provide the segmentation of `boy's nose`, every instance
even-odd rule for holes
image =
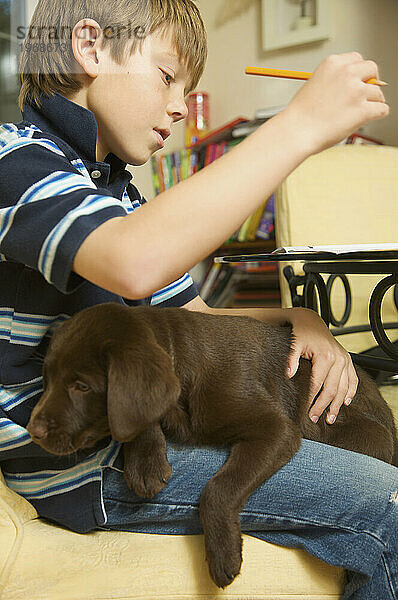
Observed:
[[[187,117],[188,113],[188,108],[184,99],[180,101],[176,101],[170,104],[168,108],[168,114],[173,118],[173,122],[177,122]]]

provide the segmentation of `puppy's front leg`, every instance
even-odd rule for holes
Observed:
[[[299,429],[285,419],[271,416],[273,428],[268,427],[266,439],[258,439],[239,441],[232,446],[230,454],[226,462],[210,480],[203,490],[200,503],[200,516],[204,532],[206,556],[211,577],[218,587],[223,588],[231,583],[240,571],[242,559],[242,545],[239,514],[251,493],[261,484],[291,459],[300,446],[301,438]]]
[[[155,424],[142,432],[131,441],[124,443],[124,474],[127,485],[139,496],[150,498],[154,496],[164,488],[172,472],[172,470],[167,458],[167,445],[165,437],[159,424]]]

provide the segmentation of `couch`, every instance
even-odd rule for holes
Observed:
[[[269,600],[296,599],[326,600],[337,599],[341,591],[343,570],[329,566],[299,550],[278,547],[244,535],[243,556],[243,568],[240,576],[224,591],[218,589],[209,577],[205,560],[202,535],[176,536],[100,531],[84,534],[75,533],[40,519],[31,504],[6,487],[1,476],[0,481],[0,597],[5,600],[103,600],[107,599],[174,600],[208,600],[218,598]]]

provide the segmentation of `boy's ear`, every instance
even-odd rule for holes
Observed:
[[[92,19],[86,18],[80,20],[73,29],[72,36],[72,50],[75,58],[81,68],[81,71],[94,78],[99,74],[99,67],[98,54],[100,51],[100,41],[102,37],[102,30],[98,23]]]
[[[109,351],[108,358],[108,375],[107,398],[108,418],[111,435],[116,440],[122,442],[130,441],[139,433],[158,421],[171,407],[176,406],[181,390],[179,381],[175,374],[170,356],[157,343],[151,343],[149,352],[143,350],[142,354],[135,349],[119,346]]]

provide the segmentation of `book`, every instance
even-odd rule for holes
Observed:
[[[226,153],[227,147],[227,143],[226,141],[222,141],[222,142],[216,145],[216,148],[214,160],[222,156]]]
[[[173,153],[174,160],[176,181],[177,183],[181,181],[181,154],[178,150]]]
[[[166,181],[166,189],[167,189],[173,186],[173,170],[172,157],[170,154],[166,154],[163,158],[164,158],[163,169],[167,174]]]
[[[159,157],[154,157],[152,161],[151,160],[152,170],[152,178],[153,188],[156,196],[157,195],[161,192],[161,186],[159,176],[159,171],[157,163],[159,159],[157,158]]]
[[[275,196],[273,193],[268,200],[259,223],[256,235],[257,238],[268,240],[269,239],[273,239],[275,236]]]
[[[188,178],[189,174],[190,153],[192,151],[182,150],[181,153],[181,176],[182,180]]]
[[[249,216],[244,222],[240,228],[238,232],[237,239],[239,242],[243,242],[247,240],[247,235],[250,224],[250,223],[252,216]]]
[[[264,213],[268,201],[267,201],[257,209],[251,217],[248,228],[246,239],[248,241],[253,241],[257,238],[257,233],[261,219]]]
[[[197,172],[198,168],[198,153],[196,152],[191,152],[190,155],[189,171],[189,175],[187,176],[190,176]]]
[[[337,255],[341,254],[358,252],[381,251],[394,251],[398,252],[398,242],[393,243],[372,243],[368,244],[336,245],[323,245],[311,246],[313,245],[304,246],[280,247],[273,251],[272,254],[284,254],[307,253],[325,252]]]

